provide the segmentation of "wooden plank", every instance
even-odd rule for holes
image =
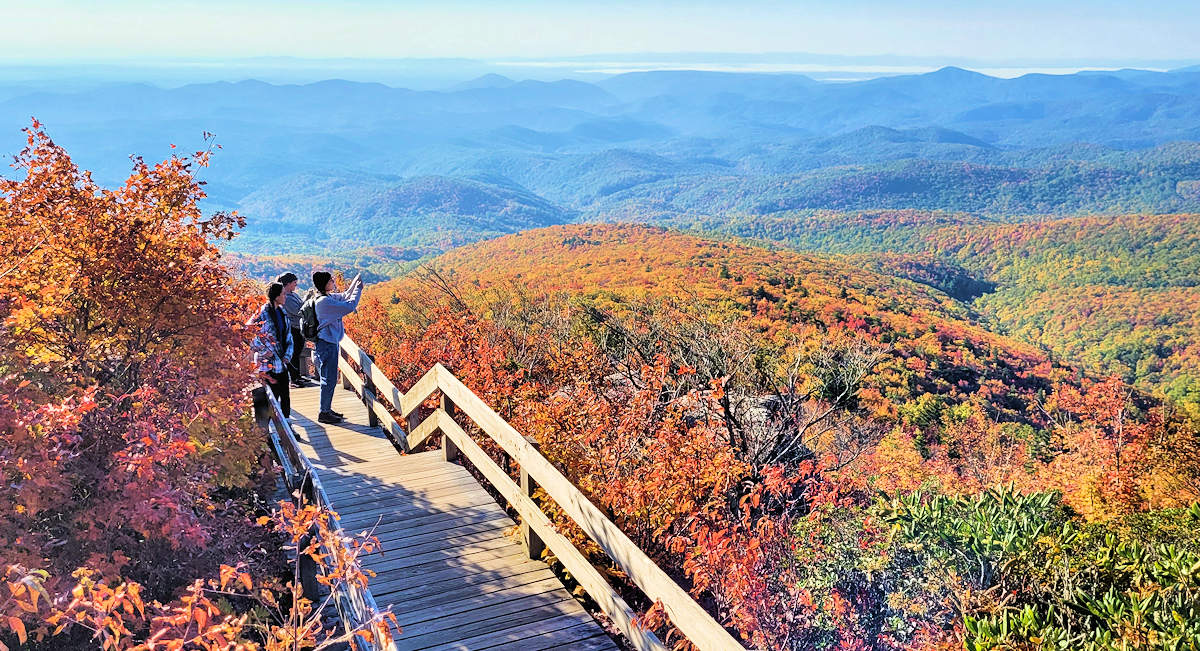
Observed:
[[[404,479],[371,477],[367,476],[360,479],[357,486],[344,484],[338,485],[338,491],[346,499],[353,501],[353,494],[370,493],[375,490],[387,490],[392,502],[402,502],[440,494],[455,488],[468,487],[474,490],[484,490],[473,477],[465,473],[455,473],[438,476],[426,477],[410,486]]]
[[[385,484],[401,491],[419,490],[426,486],[449,481],[469,480],[474,481],[474,477],[464,469],[455,469],[444,467],[419,468],[406,472],[401,468],[390,469],[378,468],[376,472],[366,472],[350,475],[344,474],[346,468],[342,467],[322,473],[328,479],[326,483],[333,492],[343,492],[364,484]],[[343,473],[336,473],[335,470],[342,470]]]
[[[432,550],[410,555],[387,557],[374,556],[369,558],[364,558],[364,565],[379,574],[401,571],[428,565],[443,564],[470,564],[479,560],[500,559],[512,560],[514,553],[519,554],[520,550],[511,540],[494,539],[487,541],[455,547]]]
[[[300,448],[313,462],[318,469],[325,468],[330,470],[352,468],[372,462],[394,457],[397,453],[391,447],[383,448],[376,446],[317,447],[301,444]]]
[[[380,572],[376,564],[404,562],[411,562],[437,552],[447,552],[452,554],[460,552],[464,554],[476,550],[492,549],[500,551],[512,551],[507,549],[512,541],[501,532],[496,531],[473,534],[468,534],[450,539],[431,541],[407,547],[388,547],[360,556],[364,563],[370,563],[375,571]]]
[[[420,478],[430,474],[447,473],[470,474],[463,467],[439,461],[421,460],[409,460],[403,456],[395,455],[370,460],[355,464],[340,465],[329,469],[326,475],[331,483],[343,478],[358,478],[366,476],[377,478],[389,478],[402,479],[406,481]]]
[[[388,580],[406,580],[411,581],[415,576],[423,580],[426,575],[451,569],[466,569],[477,572],[503,571],[507,568],[511,568],[514,563],[538,563],[538,561],[528,561],[523,558],[515,558],[493,555],[491,557],[461,558],[439,559],[433,563],[394,569],[388,572]]]
[[[635,625],[633,611],[574,545],[554,528],[548,518],[526,494],[444,411],[438,410],[435,414],[444,436],[451,437],[461,452],[509,503],[538,533],[542,540],[615,625],[639,649],[661,651],[665,648],[652,633]]]
[[[381,521],[386,522],[390,520],[421,516],[436,513],[443,510],[465,508],[476,508],[490,505],[498,512],[503,512],[490,495],[481,491],[473,491],[444,499],[435,504],[389,508],[382,508],[376,512],[361,512],[341,519],[344,526],[352,529]]]
[[[444,598],[422,608],[413,607],[406,601],[402,612],[397,615],[402,627],[406,627],[420,622],[443,619],[456,614],[474,611],[489,611],[489,607],[501,602],[506,603],[543,598],[547,601],[556,601],[571,598],[563,591],[561,582],[555,577],[510,587],[488,594],[474,594],[461,598]]]
[[[570,630],[565,629],[526,639],[520,642],[489,647],[489,651],[546,651],[553,649],[569,648],[573,651],[619,651],[617,645],[594,620],[573,626]],[[567,635],[571,636],[564,640]]]
[[[438,387],[465,413],[508,453],[571,518],[589,537],[593,539],[650,599],[661,602],[671,620],[692,643],[703,649],[744,651],[744,647],[660,568],[522,436],[439,363],[433,368],[438,374]],[[448,415],[440,419],[444,422],[454,423]],[[628,635],[625,623],[620,623],[619,628]]]
[[[482,595],[490,595],[503,590],[547,580],[558,580],[556,576],[546,567],[501,577],[485,581],[468,582],[463,576],[455,576],[437,584],[438,589],[421,594],[375,591],[378,600],[386,601],[395,597],[398,603],[402,604],[405,609],[418,609],[448,601]],[[428,580],[422,576],[422,582]],[[557,587],[562,587],[560,582]]]
[[[434,450],[433,453],[427,452],[402,454],[394,452],[388,456],[373,460],[365,463],[377,465],[382,465],[390,461],[394,461],[407,467],[423,467],[427,465],[436,465],[440,467],[445,463]]]
[[[398,641],[398,647],[417,649],[462,638],[467,630],[477,634],[508,628],[556,616],[583,613],[583,608],[573,599],[563,597],[555,592],[499,602],[488,608],[481,608],[407,624],[401,621],[404,637]]]
[[[419,516],[414,516],[403,519],[393,519],[380,523],[379,531],[386,531],[405,528],[411,526],[411,531],[417,533],[427,530],[444,529],[456,522],[474,522],[481,518],[489,519],[508,516],[496,506],[494,500],[489,504],[485,504],[474,508],[462,509],[452,512],[435,512]]]
[[[364,452],[374,452],[388,455],[377,459],[384,459],[398,457],[399,453],[391,441],[387,439],[378,439],[362,433],[347,431],[347,436],[342,439],[301,442],[301,446],[307,447],[316,452],[335,452],[349,454],[360,454]]]
[[[387,463],[375,463],[371,462],[340,466],[325,473],[331,484],[343,479],[376,480],[384,480],[396,483],[399,488],[410,484],[417,485],[428,479],[447,478],[474,478],[464,467],[443,463],[433,464],[423,462],[408,464],[400,456],[393,459],[386,459]]]
[[[523,625],[530,622],[542,620],[564,615],[579,614],[570,607],[575,602],[559,602],[555,604],[540,606],[523,611],[513,612],[481,621],[466,622],[457,628],[443,629],[425,632],[414,631],[411,635],[404,636],[396,640],[396,646],[399,651],[424,649],[452,642],[469,635],[473,636]]]
[[[443,592],[455,587],[465,587],[478,586],[483,589],[493,585],[504,585],[527,575],[536,575],[542,578],[554,575],[544,563],[532,561],[513,563],[508,561],[499,564],[493,569],[481,569],[483,564],[467,567],[449,567],[434,571],[428,571],[422,574],[418,582],[403,577],[381,576],[372,581],[372,590],[376,590],[382,595],[388,595],[386,599],[401,602],[405,600]]]
[[[399,452],[389,443],[352,444],[335,442],[331,444],[310,444],[301,442],[299,446],[314,462],[323,466],[335,465],[339,467],[357,465],[397,458]],[[331,461],[337,460],[335,464],[326,463],[327,458]]]
[[[486,510],[476,510],[469,513],[437,513],[424,518],[404,520],[391,520],[382,523],[375,530],[376,536],[385,536],[398,535],[403,540],[425,536],[445,535],[445,531],[461,527],[474,526],[478,523],[505,523],[509,527],[516,526],[504,512],[493,509]]]
[[[478,482],[468,475],[444,475],[440,476],[424,478],[412,485],[395,478],[364,477],[355,482],[347,482],[333,483],[326,491],[335,505],[349,506],[356,501],[356,496],[382,498],[394,502],[416,499],[433,491],[439,491],[452,486],[478,486]]]
[[[568,648],[575,651],[586,641],[597,636],[608,643],[608,647],[597,646],[589,644],[587,648],[617,648],[591,617],[579,614],[569,614],[536,621],[515,627],[468,637],[445,644],[429,647],[429,651],[452,649],[490,650],[509,649],[516,651],[531,651],[552,648]]]
[[[460,487],[457,491],[434,495],[431,499],[415,500],[406,500],[389,503],[380,503],[374,513],[352,510],[346,517],[355,522],[368,516],[379,515],[384,516],[385,521],[397,518],[414,517],[438,510],[481,507],[489,503],[495,504],[495,500],[488,493],[477,487]],[[497,511],[501,508],[496,505]]]
[[[409,488],[402,485],[366,480],[356,489],[338,494],[341,499],[332,502],[339,512],[345,514],[366,508],[375,509],[389,505],[405,503],[434,502],[445,496],[468,492],[475,492],[480,490],[478,483],[470,476],[445,478],[434,483]]]
[[[431,543],[436,543],[445,545],[477,540],[485,536],[505,536],[514,527],[510,521],[494,520],[476,525],[462,525],[446,530],[432,532],[421,536],[410,536],[407,531],[400,530],[376,534],[385,551],[410,550],[419,546]]]
[[[325,469],[329,470],[354,466],[375,457],[379,457],[380,452],[363,452],[361,456],[355,454],[333,450],[327,451],[317,451],[309,449],[305,449],[301,451],[310,459],[317,470]]]

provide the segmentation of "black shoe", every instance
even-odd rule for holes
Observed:
[[[340,420],[344,420],[344,414],[331,410],[330,409],[330,414],[336,417]]]
[[[336,424],[340,423],[344,420],[335,414],[330,412],[321,412],[317,419],[319,423],[328,424]]]

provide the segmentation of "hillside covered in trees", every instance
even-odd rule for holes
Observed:
[[[1178,399],[1200,401],[1200,322],[1196,321],[1200,302],[1200,216],[1192,214],[1093,216],[1013,222],[961,213],[916,211],[816,212],[673,221],[678,225],[781,243],[796,249],[839,254],[851,262],[938,288],[980,313],[993,329],[1041,347],[1095,372],[1116,374],[1149,390],[1160,390]]]
[[[1074,649],[1185,648],[1199,640],[1200,538],[1200,473],[1197,405],[1162,400],[1109,378],[1055,362],[1037,348],[987,330],[974,312],[939,290],[865,269],[861,264],[630,225],[578,225],[545,228],[454,250],[421,269],[370,290],[350,332],[392,377],[414,379],[437,360],[448,366],[525,434],[660,564],[671,569],[750,643],[760,648]]]

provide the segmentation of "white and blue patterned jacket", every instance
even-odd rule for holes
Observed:
[[[284,373],[294,350],[294,343],[286,316],[280,308],[280,315],[283,326],[282,333],[277,333],[270,311],[273,306],[264,303],[257,316],[250,320],[249,325],[257,325],[259,329],[251,344],[257,372],[272,372],[278,374]]]

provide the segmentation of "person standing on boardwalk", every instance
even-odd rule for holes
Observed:
[[[251,344],[258,374],[278,400],[284,417],[289,419],[291,414],[289,383],[289,376],[287,366],[295,344],[283,309],[284,295],[283,285],[273,282],[267,289],[267,301],[256,316],[252,318],[249,325],[258,327],[257,333]]]
[[[315,349],[320,368],[320,412],[317,421],[328,424],[334,424],[342,421],[343,415],[332,411],[332,400],[338,375],[339,344],[344,335],[343,317],[355,311],[364,286],[359,274],[350,281],[348,288],[342,292],[337,292],[337,284],[330,273],[322,271],[313,272],[313,286],[318,293],[314,300],[317,323],[317,334],[315,342]]]
[[[289,272],[281,275],[275,281],[283,286],[284,296],[283,308],[287,318],[293,341],[295,345],[291,356],[288,361],[288,366],[292,388],[303,388],[310,386],[304,375],[303,356],[305,348],[305,342],[301,330],[301,309],[304,299],[297,293],[298,277],[294,274]]]

